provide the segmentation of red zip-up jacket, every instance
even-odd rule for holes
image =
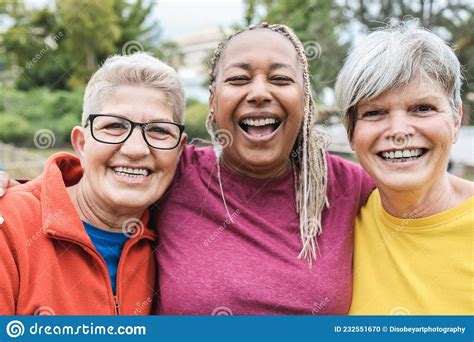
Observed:
[[[69,196],[66,187],[78,183],[83,173],[78,157],[65,153],[58,153],[48,159],[43,176],[25,184],[8,189],[7,193],[0,201],[0,315],[112,315],[116,314],[131,315],[145,315],[151,312],[154,294],[157,287],[155,283],[157,268],[153,254],[155,234],[147,228],[139,229],[124,245],[118,266],[116,295],[113,293],[106,263],[93,245]],[[146,227],[149,216],[148,209],[142,218],[142,227]]]

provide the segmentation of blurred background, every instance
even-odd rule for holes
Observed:
[[[187,136],[209,140],[204,124],[208,112],[207,91],[209,60],[219,41],[238,28],[263,21],[288,24],[303,42],[310,65],[312,85],[319,112],[318,125],[332,136],[331,151],[349,159],[353,159],[339,115],[334,109],[334,82],[344,58],[351,47],[372,29],[408,16],[416,18],[453,46],[464,68],[463,102],[464,110],[463,124],[459,141],[453,148],[450,164],[450,172],[474,181],[474,0],[224,0],[219,1],[67,0],[6,1],[0,0],[0,169],[7,169],[12,176],[33,178],[39,175],[48,156],[60,150],[72,151],[69,141],[71,128],[80,123],[83,91],[88,79],[107,57],[114,54],[128,54],[146,50],[176,68],[185,87],[187,98],[185,120]]]

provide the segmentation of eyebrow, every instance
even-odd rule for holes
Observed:
[[[174,123],[174,121],[169,119],[170,118],[159,118],[158,119],[148,120],[140,123],[160,122],[169,122]],[[124,115],[113,113],[102,113],[99,115],[110,115],[135,122],[138,122],[136,121],[131,119],[124,116]]]
[[[233,63],[225,68],[225,71],[232,68],[239,68],[244,70],[249,71],[252,69],[251,65],[248,63]],[[294,72],[294,70],[292,66],[288,64],[282,63],[272,63],[270,66],[270,70],[272,71],[274,70],[287,68]]]

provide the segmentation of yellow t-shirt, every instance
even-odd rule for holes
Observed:
[[[474,314],[474,197],[451,209],[429,217],[414,219],[416,212],[402,219],[391,216],[382,208],[379,191],[375,190],[371,195],[367,203],[361,210],[356,220],[355,227],[354,271],[353,280],[353,295],[350,314],[357,315],[423,315],[438,314],[455,315]]]

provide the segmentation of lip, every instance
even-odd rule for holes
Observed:
[[[268,118],[272,118],[279,121],[281,123],[282,123],[284,119],[283,119],[279,116],[271,112],[263,111],[259,111],[261,112],[250,112],[246,113],[239,117],[238,122],[239,124],[242,120],[249,119],[255,119]]]
[[[132,177],[121,175],[116,173],[112,167],[109,167],[108,170],[111,173],[114,180],[120,183],[128,185],[145,185],[149,184],[150,180],[151,180],[152,172],[148,175],[146,176]],[[133,168],[137,168],[136,166]]]
[[[281,122],[277,129],[270,134],[265,136],[259,137],[253,136],[249,134],[238,125],[238,129],[242,132],[246,139],[253,143],[260,144],[268,142],[274,138],[277,135],[284,123],[285,122]]]
[[[420,149],[429,150],[429,148],[425,147],[416,147],[412,146],[408,147],[407,145],[407,147],[399,148],[390,148],[382,149],[378,151],[374,152],[377,154],[385,152],[397,151],[410,150]]]
[[[237,124],[238,128],[242,133],[246,139],[255,144],[261,144],[266,143],[270,141],[277,135],[281,128],[285,123],[286,120],[281,118],[280,116],[274,113],[266,111],[261,111],[257,112],[248,112],[240,116]],[[262,137],[258,137],[250,135],[244,130],[240,126],[240,122],[246,119],[262,119],[264,118],[269,118],[277,120],[280,123],[277,129],[270,134]]]
[[[422,156],[416,159],[410,161],[395,163],[388,161],[387,161],[381,157],[377,154],[375,154],[376,158],[376,159],[384,168],[388,168],[397,170],[404,169],[417,166],[419,164],[425,160],[426,158],[431,152],[432,151],[428,149]],[[384,152],[387,151],[386,149]]]
[[[152,172],[153,174],[153,167],[146,165],[139,165],[121,164],[112,164],[114,165],[109,165],[109,166],[111,169],[119,167],[127,168],[142,169],[148,169],[151,175]]]

